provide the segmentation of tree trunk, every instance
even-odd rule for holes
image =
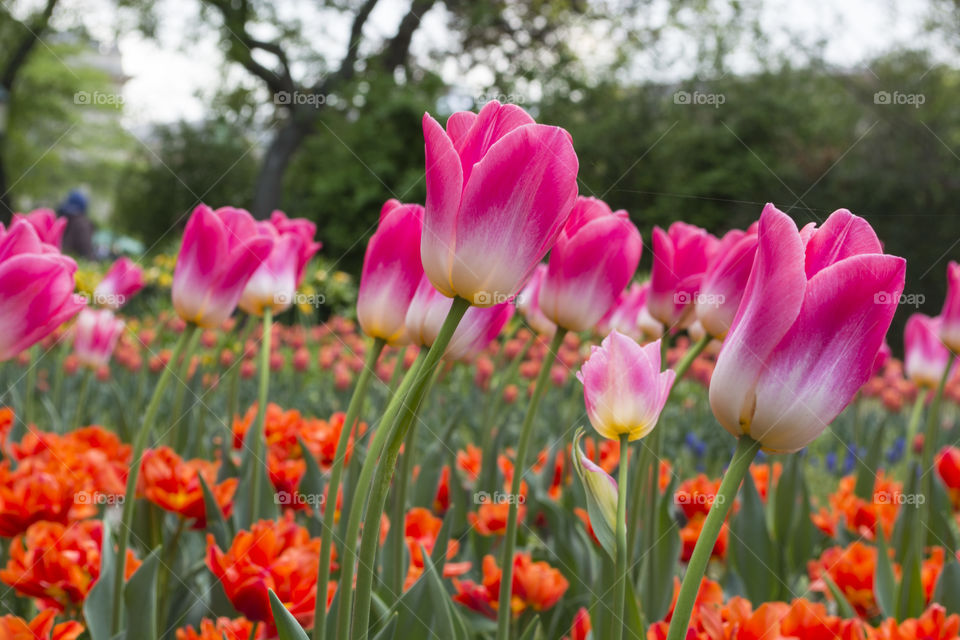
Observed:
[[[308,126],[299,123],[295,113],[291,116],[274,137],[267,148],[256,183],[252,211],[253,215],[259,219],[268,218],[271,212],[280,206],[285,173],[293,156],[309,133]]]
[[[13,211],[12,206],[12,199],[8,191],[6,172],[6,168],[3,155],[4,140],[0,135],[0,223],[8,224],[12,218]]]

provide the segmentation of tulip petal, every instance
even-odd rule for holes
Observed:
[[[871,375],[874,361],[897,307],[904,283],[905,261],[900,257],[884,255],[860,255],[843,260],[824,269],[809,280],[799,316],[776,350],[771,355],[756,391],[756,409],[749,433],[770,450],[789,452],[798,450],[808,444],[841,412]],[[877,293],[897,295],[877,297]]]
[[[446,132],[455,147],[459,147],[477,119],[477,114],[471,111],[459,111],[454,113],[448,118],[446,126]]]
[[[839,209],[830,215],[822,227],[813,233],[806,245],[805,265],[808,279],[823,269],[845,258],[862,254],[883,254],[880,242],[872,228],[866,220],[854,215],[848,209]]]
[[[454,143],[458,151],[463,171],[463,183],[467,184],[476,164],[482,160],[493,145],[509,133],[517,128],[525,125],[534,124],[534,120],[528,113],[518,106],[510,104],[502,105],[496,101],[491,101],[484,106],[474,120],[470,129],[464,136],[459,144]]]
[[[423,126],[426,149],[425,157],[427,192],[426,196],[423,231],[421,242],[421,254],[424,270],[436,288],[449,297],[454,296],[451,273],[456,245],[456,223],[463,185],[463,178],[459,157],[450,139],[436,121],[428,114],[424,114]]]
[[[759,243],[752,272],[739,308],[717,360],[709,391],[710,403],[716,418],[733,435],[740,436],[742,424],[748,421],[753,408],[753,392],[768,357],[792,325],[800,311],[807,282],[803,265],[804,248],[795,224],[790,217],[768,204],[762,213],[758,231]]]

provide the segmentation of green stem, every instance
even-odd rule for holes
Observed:
[[[934,477],[935,472],[933,462],[936,451],[940,425],[940,411],[945,385],[949,377],[952,359],[947,365],[941,378],[931,404],[927,419],[926,431],[924,437],[922,456],[923,492],[926,499],[922,506],[924,516],[921,520],[927,524],[928,531],[932,531],[932,524],[929,520],[931,515],[931,507],[933,499]]]
[[[34,421],[34,399],[36,395],[35,390],[36,386],[38,361],[37,354],[38,348],[34,347],[29,350],[30,358],[26,375],[26,393],[24,399],[24,423],[29,427]]]
[[[349,638],[353,572],[356,555],[355,550],[359,532],[364,499],[370,491],[374,472],[385,478],[388,486],[393,470],[393,465],[378,464],[381,450],[393,432],[401,405],[409,411],[416,406],[412,401],[419,403],[425,388],[464,314],[470,305],[466,299],[455,297],[439,333],[416,372],[411,370],[404,379],[413,378],[408,393],[397,392],[388,407],[395,405],[396,409],[390,417],[385,414],[377,430],[377,436],[383,438],[379,448],[372,447],[367,453],[357,485],[344,542],[344,556],[339,588],[340,597],[337,624],[337,639]],[[371,571],[369,581],[372,585],[372,566],[363,564],[361,559],[361,570],[358,575],[357,594],[359,604],[363,598],[368,605],[363,609],[369,609],[370,591],[363,568]],[[375,513],[374,526],[364,528],[364,541],[370,538],[374,553],[379,532],[379,520],[383,506]],[[364,618],[368,616],[368,611],[363,611]],[[375,505],[371,498],[371,510]]]
[[[119,633],[122,616],[123,595],[126,555],[134,511],[136,487],[143,453],[147,440],[156,420],[163,394],[169,384],[174,369],[181,356],[190,357],[191,353],[184,353],[198,326],[188,322],[172,353],[169,363],[165,367],[157,383],[140,428],[134,439],[131,463],[127,481],[121,523],[118,529],[118,550],[115,568],[114,581],[112,628],[113,634]]]
[[[391,582],[388,586],[389,592],[400,598],[404,581],[403,571],[404,561],[404,534],[406,506],[406,496],[409,476],[412,472],[417,427],[418,421],[414,419],[403,443],[403,454],[397,479],[391,520],[396,533],[392,538],[389,556],[393,564],[391,575]]]
[[[242,362],[245,355],[246,343],[255,325],[247,315],[247,321],[241,331],[239,339],[240,349],[237,355],[237,361],[233,363],[230,372],[231,379],[229,384],[228,407],[228,424],[232,425],[237,413],[239,397],[240,373]]]
[[[378,359],[386,343],[378,337],[368,351],[364,366],[360,373],[348,406],[345,419],[337,445],[336,452],[327,487],[327,501],[324,509],[320,558],[318,573],[318,593],[325,593],[330,574],[330,554],[335,523],[336,504],[342,477],[343,468],[350,437],[359,416],[367,393],[368,385]],[[313,636],[313,640],[322,640],[325,635],[327,607],[326,598],[317,596]]]
[[[906,438],[905,445],[906,449],[905,462],[908,470],[910,467],[910,462],[915,456],[913,445],[917,432],[926,396],[925,390],[921,387],[917,392],[917,396],[914,402],[910,415],[906,430]]]
[[[388,389],[391,394],[395,392],[400,381],[404,369],[403,365],[405,359],[406,347],[399,349],[396,356],[392,373],[388,385]]]
[[[613,606],[613,640],[622,640],[624,626],[623,621],[626,593],[626,583],[628,579],[628,570],[629,566],[626,527],[626,510],[628,474],[628,447],[629,433],[620,434],[620,453],[616,532],[617,558],[615,592]]]
[[[675,380],[681,380],[689,368],[695,360],[711,342],[712,338],[709,334],[705,334],[685,352],[683,356],[674,369],[676,375]]]
[[[501,563],[502,573],[499,596],[497,640],[507,640],[509,636],[512,609],[510,605],[513,569],[513,560],[516,538],[520,485],[525,468],[528,449],[535,415],[548,382],[550,370],[567,330],[558,326],[542,362],[521,428],[511,484],[510,502]]]
[[[185,455],[185,445],[190,428],[189,421],[184,419],[183,406],[186,392],[190,386],[189,377],[192,357],[182,359],[177,375],[178,384],[175,388],[171,416],[176,421],[168,436],[168,442],[178,453]],[[187,351],[191,354],[195,352],[202,333],[198,331],[194,335],[187,347]]]
[[[262,476],[268,474],[264,452],[265,442],[265,430],[266,408],[269,391],[270,365],[272,330],[272,308],[268,306],[264,308],[262,323],[262,334],[259,369],[258,407],[255,427],[251,434],[251,465],[254,466],[251,481],[251,505],[250,512],[251,522],[255,522],[260,517]],[[261,463],[264,467],[262,472],[255,467]]]
[[[89,394],[90,384],[95,372],[92,368],[87,367],[83,374],[81,385],[77,398],[77,403],[75,409],[72,428],[75,430],[80,428],[86,408],[86,402]]]
[[[741,483],[760,448],[760,443],[743,434],[739,439],[728,469],[724,475],[716,497],[705,520],[686,571],[677,600],[666,640],[683,640],[686,636],[697,593],[711,555],[723,523],[734,502]]]

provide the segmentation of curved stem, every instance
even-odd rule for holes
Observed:
[[[197,329],[196,325],[188,323],[172,352],[170,360],[164,368],[155,388],[140,428],[134,439],[130,468],[127,481],[121,522],[117,530],[118,540],[118,549],[114,575],[114,585],[112,615],[112,629],[114,634],[119,633],[122,614],[126,554],[132,522],[135,502],[135,493],[143,452],[147,440],[156,420],[163,394],[171,379],[173,371],[181,357],[190,357],[191,353],[185,353],[188,345]]]
[[[364,366],[360,373],[349,404],[337,445],[335,456],[327,486],[327,500],[323,515],[322,537],[318,573],[318,593],[326,593],[326,588],[319,586],[328,584],[330,573],[330,555],[335,519],[337,496],[339,492],[344,464],[350,436],[358,419],[366,396],[368,385],[378,359],[386,343],[378,337],[368,351]],[[313,640],[322,640],[325,635],[327,607],[325,598],[318,597],[316,602]]]
[[[509,639],[512,609],[510,605],[513,569],[513,557],[515,548],[518,513],[518,495],[520,491],[534,418],[548,382],[549,374],[559,348],[568,330],[558,326],[542,362],[521,428],[511,486],[510,502],[501,563],[502,573],[499,596],[497,640]]]
[[[623,616],[626,594],[626,582],[628,578],[628,569],[629,565],[626,529],[626,510],[628,474],[628,446],[629,434],[620,434],[620,453],[616,532],[617,557],[616,566],[616,578],[613,608],[613,616],[614,640],[620,640],[623,636]]]
[[[255,427],[252,433],[251,456],[252,473],[251,484],[251,499],[250,516],[251,522],[255,522],[260,516],[262,482],[263,476],[268,474],[264,452],[266,408],[269,391],[270,363],[272,332],[272,308],[268,306],[264,308],[262,323],[262,335],[260,355],[259,372],[258,406]],[[257,465],[263,465],[263,469],[258,469]]]
[[[683,640],[686,635],[698,590],[723,523],[734,502],[741,483],[760,448],[760,443],[743,434],[739,439],[728,469],[724,475],[716,497],[705,520],[686,571],[677,600],[666,640]]]
[[[676,374],[676,380],[680,380],[685,374],[695,360],[711,342],[712,338],[709,334],[705,334],[701,338],[688,349],[678,363],[674,370]]]
[[[392,437],[401,405],[409,410],[413,403],[406,401],[408,397],[418,403],[457,326],[470,305],[465,299],[455,297],[439,333],[416,372],[412,370],[404,379],[413,378],[408,393],[397,393],[390,403],[396,410],[391,417],[385,414],[377,431],[377,437],[382,435],[383,439],[379,449],[372,447],[367,453],[358,482],[344,541],[344,558],[339,587],[340,595],[337,624],[337,639],[348,638],[352,600],[352,578],[356,556],[355,552],[364,500],[370,491],[374,472],[385,478],[388,485],[394,467],[379,463],[378,459],[388,436]],[[367,579],[366,569],[370,570],[370,581],[372,585],[372,567],[361,562],[357,587],[358,603],[364,598],[369,609],[369,588],[364,589]],[[371,538],[374,552],[379,532],[379,520],[383,506],[376,513],[374,526],[364,528],[364,541]]]

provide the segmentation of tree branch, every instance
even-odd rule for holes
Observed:
[[[382,61],[385,70],[390,71],[407,64],[412,38],[420,23],[424,14],[428,12],[436,2],[436,0],[413,0],[410,9],[401,21],[397,34],[385,44],[383,52]]]
[[[40,35],[47,27],[58,0],[47,0],[44,10],[40,13],[30,26],[19,23],[26,31],[22,40],[13,48],[13,52],[6,64],[0,76],[0,84],[9,90],[12,86],[19,71],[26,61],[30,53],[40,39]]]

